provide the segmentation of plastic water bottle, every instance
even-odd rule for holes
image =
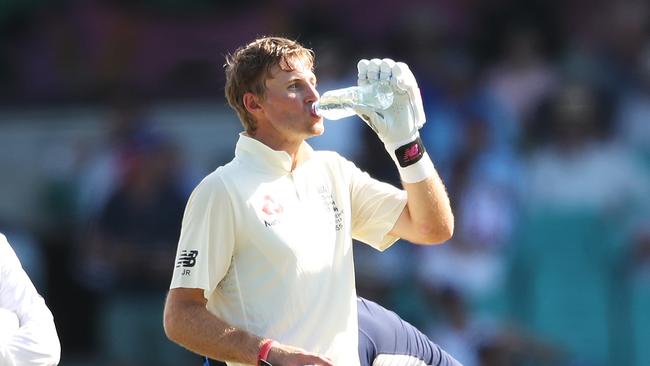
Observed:
[[[336,120],[351,116],[355,114],[353,107],[358,106],[371,108],[377,110],[384,110],[388,108],[392,105],[394,97],[392,89],[388,82],[379,82],[358,86],[350,87],[328,91],[322,94],[319,101],[315,102],[312,106],[313,111],[317,114],[329,120]]]

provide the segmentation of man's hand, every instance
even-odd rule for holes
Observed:
[[[419,137],[419,129],[425,124],[425,116],[420,91],[414,76],[406,64],[388,59],[381,60],[377,59],[367,60],[363,59],[358,62],[358,84],[363,85],[375,83],[388,83],[392,89],[394,96],[392,105],[385,110],[379,111],[368,108],[355,108],[355,112],[376,132],[384,144],[387,151],[398,167],[402,181],[408,183],[416,183],[434,175],[435,170]]]
[[[322,366],[334,366],[331,360],[322,356],[317,355],[296,347],[276,343],[271,349],[267,358],[269,363],[274,366],[303,366],[307,365]]]
[[[386,82],[390,84],[394,94],[394,103],[384,111],[377,111],[366,108],[358,108],[356,112],[378,135],[388,149],[397,148],[415,140],[418,136],[418,129],[424,125],[425,118],[420,91],[414,76],[408,66],[404,63],[394,61],[390,59],[375,59],[369,60],[363,59],[358,62],[358,85],[365,85],[371,83]]]

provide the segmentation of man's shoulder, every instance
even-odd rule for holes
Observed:
[[[239,165],[236,160],[232,160],[227,163],[218,167],[214,170],[206,175],[199,184],[218,184],[219,181],[222,181],[232,175],[237,173],[239,169]]]
[[[314,150],[314,156],[320,158],[331,159],[340,158],[341,156],[340,154],[335,151],[329,150]]]
[[[342,164],[348,161],[347,159],[335,151],[325,150],[315,150],[313,155],[313,159],[321,163],[326,164]]]
[[[247,174],[247,170],[241,166],[238,162],[233,160],[226,164],[219,167],[205,176],[196,186],[194,189],[194,194],[221,194],[228,193],[238,189],[244,181],[248,180]]]
[[[348,173],[356,169],[356,164],[345,157],[334,151],[323,150],[319,150],[315,151],[314,158],[320,164],[326,167],[330,167],[330,170],[339,172]]]

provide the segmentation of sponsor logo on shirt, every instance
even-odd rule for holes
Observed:
[[[189,267],[194,267],[196,263],[196,259],[198,255],[198,250],[182,250],[180,254],[176,263],[176,268],[180,267],[184,268],[181,274],[184,275],[189,275],[190,273]]]
[[[318,190],[321,199],[326,209],[327,210],[332,212],[332,222],[336,231],[340,231],[343,227],[343,211],[339,209],[334,197],[330,190],[323,186],[320,186]]]
[[[270,195],[265,195],[262,204],[261,209],[264,223],[266,227],[269,227],[276,224],[280,221],[279,219],[284,210],[283,206],[275,201]]]

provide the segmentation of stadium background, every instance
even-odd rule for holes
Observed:
[[[611,0],[517,1],[513,0],[363,1],[53,0],[3,0],[0,5],[0,231],[5,233],[54,313],[63,347],[62,366],[199,364],[201,360],[164,341],[160,318],[184,201],[197,180],[230,159],[240,125],[223,98],[223,55],[259,35],[286,35],[316,50],[319,91],[354,84],[357,59],[383,56],[407,62],[420,82],[428,120],[421,134],[447,186],[457,219],[454,238],[443,246],[423,248],[400,244],[376,254],[361,244],[355,247],[358,292],[391,308],[428,334],[466,365],[650,365],[650,7],[646,0]],[[395,169],[375,137],[358,119],[326,123],[326,135],[312,141],[317,147],[339,151],[375,176],[398,184]]]

